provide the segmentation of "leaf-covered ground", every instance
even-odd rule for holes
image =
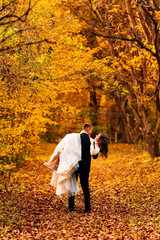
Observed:
[[[42,145],[37,155],[27,160],[25,166],[13,174],[8,185],[8,192],[4,189],[1,190],[1,211],[0,215],[1,229],[1,239],[35,239],[39,240],[46,239],[115,239],[160,239],[160,159],[151,159],[145,151],[137,151],[134,146],[130,146],[124,144],[110,145],[109,152],[109,156],[107,160],[100,158],[96,160],[92,160],[92,167],[90,175],[90,182],[92,210],[91,214],[85,214],[84,209],[83,196],[82,192],[76,196],[76,207],[74,212],[69,213],[68,208],[68,197],[61,199],[55,195],[55,191],[49,184],[52,175],[52,171],[43,166],[43,162],[49,159],[54,147],[53,145]]]

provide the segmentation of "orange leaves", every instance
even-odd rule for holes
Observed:
[[[160,235],[160,228],[159,230],[160,218],[159,203],[160,199],[159,195],[160,179],[159,181],[160,168],[158,160],[151,160],[146,152],[136,150],[133,145],[121,144],[109,145],[109,157],[106,159],[100,157],[96,160],[92,159],[92,163],[90,177],[91,201],[92,210],[90,214],[85,214],[84,209],[83,194],[76,195],[75,212],[69,213],[68,209],[68,196],[61,200],[54,194],[56,190],[49,185],[52,172],[43,166],[43,162],[49,159],[55,145],[49,144],[43,144],[40,148],[36,148],[36,157],[28,159],[25,166],[13,174],[10,181],[9,192],[2,190],[1,194],[2,204],[1,208],[3,212],[1,215],[1,222],[3,225],[1,228],[2,238],[12,237],[16,239],[20,238],[24,239],[28,238],[71,239],[103,239],[120,239],[127,238],[140,239],[144,238],[149,239],[158,239]]]

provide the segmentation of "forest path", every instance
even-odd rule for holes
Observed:
[[[35,239],[39,240],[44,239],[112,239],[160,239],[160,195],[159,191],[160,187],[160,163],[159,159],[151,159],[145,151],[138,151],[133,145],[121,144],[114,144],[109,146],[108,160],[100,157],[96,161],[92,159],[92,163],[90,177],[90,185],[92,210],[90,214],[85,215],[82,190],[76,197],[76,207],[74,212],[68,213],[68,201],[67,197],[61,199],[55,195],[55,189],[49,185],[52,174],[52,171],[43,166],[43,162],[48,161],[54,148],[54,144],[43,144],[34,157],[30,157],[19,171],[13,174],[8,185],[8,192],[1,190],[1,230],[1,239]]]

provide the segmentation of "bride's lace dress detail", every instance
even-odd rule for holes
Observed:
[[[79,189],[76,178],[74,173],[79,166],[78,162],[81,160],[81,143],[80,134],[74,133],[70,133],[65,136],[60,142],[55,149],[49,161],[49,162],[43,164],[48,168],[53,169],[53,173],[52,178],[50,184],[55,187],[56,187],[56,194],[59,195],[67,194],[74,195],[74,193],[79,191]],[[99,148],[93,145],[94,140],[92,138],[91,140],[91,147],[90,149],[91,155],[96,155],[100,150]]]

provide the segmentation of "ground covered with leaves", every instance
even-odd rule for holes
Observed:
[[[92,160],[92,167],[90,175],[90,183],[92,210],[89,214],[84,213],[84,204],[82,190],[76,197],[76,207],[74,212],[69,213],[68,208],[68,197],[61,199],[55,195],[55,189],[50,186],[49,183],[52,175],[52,171],[43,166],[43,162],[49,159],[55,145],[48,144],[42,145],[38,153],[28,159],[23,167],[12,175],[7,187],[1,190],[1,211],[0,215],[1,229],[1,239],[77,239],[135,239],[160,239],[160,159],[151,159],[146,152],[136,150],[133,145],[119,144],[110,145],[109,151],[109,155],[107,160],[100,157],[96,160]]]

